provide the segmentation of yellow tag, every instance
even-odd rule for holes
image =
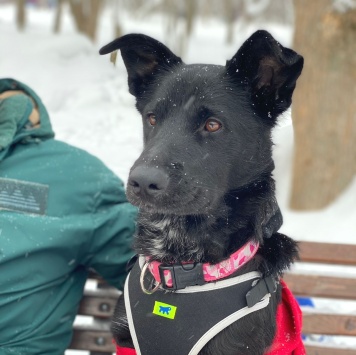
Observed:
[[[155,302],[154,308],[153,310],[153,314],[167,318],[172,319],[174,319],[176,313],[177,307],[175,306],[160,302],[156,301]]]

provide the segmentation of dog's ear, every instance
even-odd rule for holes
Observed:
[[[228,75],[248,85],[250,89],[252,102],[261,115],[273,123],[276,121],[276,117],[290,106],[292,96],[296,83],[297,79],[301,73],[303,66],[303,57],[299,55],[294,51],[284,47],[273,38],[267,31],[259,30],[252,35],[241,47],[231,60],[227,61],[226,67]]]
[[[153,80],[155,76],[166,71],[170,70],[175,66],[183,62],[182,60],[174,54],[164,45],[160,42],[148,36],[141,34],[128,34],[113,41],[100,49],[99,54],[107,54],[119,49],[120,49],[122,57],[128,73],[129,92],[137,97],[142,93]]]

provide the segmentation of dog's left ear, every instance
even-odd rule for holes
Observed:
[[[120,49],[122,57],[128,73],[129,92],[137,98],[145,91],[150,83],[161,73],[167,72],[177,65],[182,63],[182,60],[174,54],[164,45],[160,42],[148,36],[141,34],[128,34],[113,41],[100,49],[99,54],[107,54],[119,49]]]
[[[250,89],[252,102],[261,115],[274,124],[276,120],[276,117],[290,106],[292,96],[296,83],[297,79],[301,73],[303,66],[303,57],[292,50],[284,47],[273,38],[271,34],[266,31],[260,30],[252,35],[241,47],[231,60],[227,61],[226,67],[228,75],[239,81],[248,85]]]

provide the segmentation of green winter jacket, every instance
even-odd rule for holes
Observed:
[[[26,95],[19,95],[0,101],[0,355],[55,355],[62,355],[70,343],[73,323],[83,291],[89,268],[93,268],[114,286],[121,288],[125,278],[125,265],[132,255],[131,244],[137,210],[127,202],[122,182],[99,160],[86,152],[59,141],[55,140],[47,112],[37,95],[27,86],[11,79],[1,79],[0,84],[0,93],[7,90],[23,90],[35,100],[40,113],[41,126],[35,129],[29,125],[28,116],[34,106]]]

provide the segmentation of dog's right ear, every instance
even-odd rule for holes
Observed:
[[[119,49],[128,73],[129,92],[134,96],[138,97],[146,90],[148,85],[152,82],[155,76],[170,70],[177,65],[182,63],[182,60],[174,54],[162,43],[148,36],[141,34],[128,34],[115,40],[101,48],[99,52],[101,54],[107,54]]]

